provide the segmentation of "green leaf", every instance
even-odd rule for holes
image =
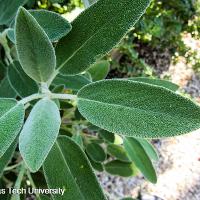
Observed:
[[[166,80],[156,79],[149,78],[143,77],[133,77],[135,78],[130,78],[127,80],[139,81],[137,82],[142,82],[154,85],[160,86],[168,89],[173,91],[177,91],[179,88],[179,86],[171,82]]]
[[[13,18],[14,18],[19,7],[25,4],[27,0],[1,0],[0,3],[0,25],[6,24],[7,25],[11,22]]]
[[[106,155],[103,148],[98,144],[96,143],[91,143],[86,146],[86,150],[87,154],[91,157],[90,158],[96,162],[102,162],[106,159]]]
[[[2,176],[4,169],[8,164],[12,157],[15,151],[15,149],[17,145],[18,140],[15,140],[6,151],[2,157],[0,159],[0,177]]]
[[[127,152],[130,159],[132,160],[142,173],[146,179],[148,179],[150,182],[155,183],[157,182],[157,178],[155,170],[151,161],[143,147],[136,139],[132,138],[130,138],[126,137],[125,139],[124,137],[124,146]]]
[[[90,164],[84,153],[76,143],[69,138],[65,136],[60,136],[48,156],[43,165],[45,177],[49,188],[61,188],[66,190],[63,196],[57,195],[53,195],[54,199],[57,200],[69,199],[76,200],[74,199],[81,200],[106,200],[106,199],[95,176]],[[55,160],[56,158],[56,162],[52,162]]]
[[[122,162],[118,160],[115,160],[111,161],[105,164],[104,167],[107,172],[113,175],[117,175],[119,176],[126,177],[135,176],[137,172],[137,170],[134,164],[132,163]]]
[[[115,133],[130,136],[134,136],[144,138],[169,137],[193,131],[200,128],[200,107],[188,99],[177,94],[167,89],[149,84],[126,80],[121,80],[105,80],[90,84],[82,88],[78,93],[78,108],[81,114],[89,121],[93,124],[106,130]]]
[[[152,160],[157,161],[159,160],[158,154],[156,150],[151,143],[144,139],[138,138],[137,139],[141,144],[148,155]]]
[[[131,197],[126,197],[120,200],[136,200],[138,199],[134,199]]]
[[[107,151],[109,155],[110,154],[112,156],[113,156],[119,160],[125,162],[130,162],[130,159],[129,159],[125,150],[122,146],[113,144],[109,144],[107,147]]]
[[[24,106],[13,99],[0,99],[0,139],[1,137],[0,144],[0,157],[3,155],[13,142],[19,133],[24,121],[24,115],[25,111],[24,110]]]
[[[6,69],[3,63],[0,61],[0,81],[3,79],[6,73]]]
[[[29,10],[29,13],[35,18],[38,23],[43,29],[47,35],[50,40],[51,41],[53,42],[58,40],[62,38],[62,37],[66,35],[70,32],[72,27],[68,21],[60,15],[54,12],[43,10]],[[10,29],[8,32],[8,36],[10,40],[14,43],[15,43],[15,38],[14,29]]]
[[[101,80],[105,78],[106,78],[107,74],[109,73],[110,67],[110,63],[107,61],[105,60],[103,61],[104,60],[100,61],[97,62],[88,69],[88,71],[91,75],[93,81],[96,81]]]
[[[99,172],[103,172],[104,170],[103,165],[101,163],[97,162],[93,161],[95,160],[90,159],[90,157],[88,157],[91,164],[94,169]]]
[[[28,75],[33,79],[38,82],[47,82],[50,77],[54,71],[56,63],[56,59],[54,50],[53,46],[48,38],[48,37],[42,28],[31,14],[23,8],[20,8],[16,19],[15,33],[16,35],[16,47],[19,59],[23,69],[27,75]]]
[[[74,141],[75,142],[82,148],[83,148],[83,140],[81,134],[77,133],[78,134],[74,134],[72,137],[72,138]]]
[[[16,96],[16,93],[13,88],[12,88],[7,76],[0,82],[0,97],[13,98],[17,97]]]
[[[8,74],[9,80],[12,86],[20,97],[25,97],[38,92],[38,85],[28,76],[26,74],[23,70],[19,62],[17,61],[15,61],[9,65],[8,70]]]
[[[96,59],[101,57],[111,50],[121,39],[127,32],[138,20],[145,11],[145,10],[149,4],[149,0],[119,0],[117,4],[115,0],[100,0],[91,6],[79,15],[72,23],[73,30],[66,36],[59,41],[56,47],[57,65],[61,72],[65,74],[77,74],[84,71],[92,64],[96,61]]]
[[[67,89],[70,89],[74,91],[78,91],[79,90],[84,86],[92,82],[86,78],[82,75],[68,76],[59,75],[54,79],[53,84],[56,85],[64,84]]]
[[[38,171],[47,156],[53,145],[56,140],[59,130],[61,122],[60,114],[57,105],[53,101],[46,99],[42,99],[35,105],[26,121],[24,126],[20,134],[19,141],[19,148],[22,156],[25,162],[31,171],[34,172]]]
[[[121,144],[123,143],[123,139],[118,135],[107,131],[102,129],[99,131],[99,136],[105,140],[105,141],[116,144],[117,145]]]

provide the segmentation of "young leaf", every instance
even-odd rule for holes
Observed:
[[[94,169],[99,172],[103,172],[104,170],[103,165],[101,163],[97,162],[93,161],[95,160],[90,159],[90,157],[88,157],[91,164]]]
[[[122,162],[118,160],[115,160],[111,161],[105,164],[104,167],[107,172],[113,175],[116,175],[124,177],[128,177],[136,175],[137,171],[137,170],[134,164],[132,163]]]
[[[63,196],[57,195],[52,195],[55,200],[69,199],[86,200],[106,200],[106,199],[95,176],[90,164],[84,153],[80,148],[75,142],[69,138],[65,136],[60,136],[50,152],[48,156],[43,165],[45,177],[49,188],[62,188],[66,190]]]
[[[59,75],[54,79],[53,84],[56,85],[64,84],[67,89],[70,89],[74,91],[78,91],[79,90],[84,86],[92,82],[86,78],[82,75],[68,76]]]
[[[155,170],[151,161],[143,147],[136,139],[132,138],[130,138],[126,137],[125,139],[124,137],[124,146],[127,152],[130,159],[132,160],[142,173],[150,182],[155,183],[157,182],[157,178]]]
[[[29,13],[35,18],[38,23],[43,29],[47,35],[50,40],[51,41],[53,42],[58,40],[69,33],[72,27],[71,26],[69,22],[60,15],[56,13],[50,11],[42,10],[29,10]],[[10,40],[14,43],[15,43],[15,38],[14,29],[10,29],[8,32],[8,36]]]
[[[109,155],[110,154],[112,156],[113,156],[119,160],[125,162],[130,162],[130,159],[129,159],[125,150],[122,146],[113,144],[109,144],[107,147],[107,151]]]
[[[33,79],[38,82],[47,82],[50,77],[54,71],[56,63],[56,59],[54,50],[53,46],[48,38],[48,37],[42,28],[31,14],[23,8],[20,8],[17,15],[15,28],[16,42],[16,46],[18,57],[24,71],[28,75]]]
[[[91,143],[86,146],[86,151],[87,153],[90,157],[92,159],[96,162],[102,162],[106,159],[106,155],[103,149],[99,144],[95,143]]]
[[[0,97],[5,98],[5,97],[8,98],[14,98],[16,97],[16,93],[13,88],[12,88],[7,76],[0,82]]]
[[[15,140],[6,151],[2,157],[0,157],[0,177],[2,176],[4,168],[7,166],[13,155],[16,147],[17,145],[18,140]]]
[[[19,62],[17,61],[15,61],[9,65],[8,70],[8,74],[9,80],[12,86],[20,97],[25,97],[38,92],[38,85],[28,76],[27,75],[23,70]]]
[[[104,60],[100,61],[97,62],[88,69],[88,71],[91,75],[93,81],[96,81],[101,80],[105,78],[106,78],[107,75],[110,69],[110,63],[107,61],[105,60],[103,61]]]
[[[158,154],[156,150],[155,149],[152,144],[145,139],[137,138],[137,139],[141,144],[148,155],[152,160],[157,161],[159,160]]]
[[[117,5],[115,0],[100,0],[91,6],[79,15],[72,23],[73,30],[66,36],[60,40],[56,48],[57,63],[57,67],[65,74],[77,74],[86,70],[89,66],[95,62],[97,58],[103,56],[113,48],[121,39],[126,33],[138,20],[145,10],[149,4],[150,0],[118,0]]]
[[[188,99],[177,94],[167,89],[149,84],[126,80],[121,80],[110,80],[100,81],[88,85],[82,88],[78,93],[78,108],[81,114],[89,121],[93,124],[114,133],[130,136],[145,138],[168,137],[186,133],[200,128],[200,107]]]
[[[177,91],[179,88],[179,86],[171,82],[166,80],[156,79],[149,78],[143,77],[133,77],[135,78],[131,78],[127,79],[130,80],[142,82],[154,85],[160,86],[168,89],[173,91]]]
[[[0,3],[0,25],[6,24],[7,25],[11,22],[15,15],[19,7],[25,4],[27,0],[1,0]]]
[[[19,148],[22,156],[25,162],[31,171],[34,172],[38,171],[47,156],[53,145],[58,135],[61,122],[60,115],[57,105],[53,101],[46,99],[42,99],[35,105],[26,121],[24,126],[20,134],[19,141]]]
[[[105,140],[105,141],[116,144],[117,145],[119,145],[123,143],[123,139],[117,134],[112,133],[102,129],[102,130],[99,131],[99,136]]]
[[[0,157],[3,155],[13,142],[19,133],[24,121],[24,106],[13,99],[0,99],[0,139],[1,137],[0,144]]]

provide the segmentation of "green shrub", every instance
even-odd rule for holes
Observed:
[[[154,162],[158,160],[158,155],[148,139],[174,136],[195,130],[200,127],[200,109],[198,105],[175,92],[179,87],[167,81],[146,78],[130,79],[121,79],[101,80],[106,77],[109,70],[109,61],[98,61],[113,48],[144,13],[149,4],[149,0],[119,0],[117,5],[114,0],[100,0],[82,13],[71,24],[56,13],[48,11],[29,11],[22,7],[26,1],[16,1],[14,5],[9,7],[11,0],[1,1],[1,8],[6,7],[5,13],[0,12],[0,22],[2,29],[0,36],[0,42],[3,49],[1,56],[0,109],[0,171],[3,176],[8,175],[4,172],[15,173],[17,177],[16,181],[10,178],[2,179],[14,183],[14,189],[29,187],[35,188],[51,188],[51,195],[44,196],[36,193],[37,199],[74,199],[101,200],[107,199],[99,184],[93,171],[106,171],[111,174],[127,177],[135,176],[140,170],[145,178],[155,184],[157,179]],[[14,194],[7,199],[15,199],[25,198],[23,195]],[[63,192],[63,196],[57,194],[59,188]],[[12,157],[11,165],[7,166]]]

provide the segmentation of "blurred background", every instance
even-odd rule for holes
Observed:
[[[145,77],[160,78],[172,81],[180,86],[179,92],[199,103],[200,103],[200,10],[200,0],[152,0],[151,5],[145,14],[136,25],[112,51],[104,58],[110,62],[110,71],[107,78],[128,77]],[[144,180],[142,176],[127,178],[118,177],[109,175],[105,172],[97,174],[103,187],[107,192],[112,200],[116,200],[125,196],[130,196],[142,200],[200,200],[200,135],[197,130],[196,132],[174,138],[172,138],[152,141],[159,153],[160,159],[157,164],[158,179],[158,183],[154,185]],[[61,14],[70,21],[71,21],[85,9],[81,0],[29,0],[25,7],[30,8],[51,10]]]

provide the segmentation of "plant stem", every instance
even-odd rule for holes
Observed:
[[[20,189],[21,185],[21,183],[23,179],[26,169],[24,162],[21,166],[20,172],[19,172],[17,180],[16,180],[14,188],[16,189]],[[15,194],[13,194],[11,198],[11,200],[15,200],[20,198],[15,196],[17,195]]]
[[[45,94],[41,93],[42,94],[36,93],[38,94],[34,94],[27,97],[19,101],[18,103],[25,104],[33,100],[44,98],[46,97],[52,99],[62,99],[71,100],[75,100],[77,96],[75,95],[68,94],[64,94],[48,93]]]
[[[10,166],[9,166],[4,169],[4,171],[9,171],[13,169],[14,169],[22,164],[22,162],[20,162],[14,165]]]

